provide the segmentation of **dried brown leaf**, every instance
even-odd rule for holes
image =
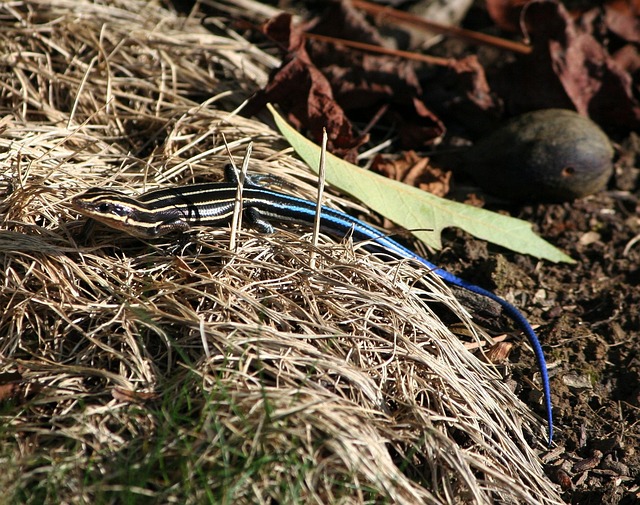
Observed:
[[[330,83],[311,61],[305,48],[301,28],[293,26],[291,14],[283,14],[267,21],[263,27],[264,33],[286,50],[282,65],[270,76],[269,84],[252,98],[245,109],[246,114],[254,114],[269,102],[278,104],[284,110],[289,121],[298,129],[308,129],[315,141],[320,142],[325,127],[328,135],[328,150],[350,161],[355,161],[357,154],[357,148],[367,140],[367,136],[355,136],[352,126],[341,107],[334,98]]]
[[[374,159],[371,169],[392,179],[401,181],[409,185],[414,186],[441,197],[445,196],[450,190],[451,172],[429,165],[429,158],[423,158],[412,151],[407,151],[402,154],[402,158],[394,159],[380,155]]]
[[[10,400],[16,396],[20,388],[21,382],[10,382],[8,383],[0,384],[0,402]]]
[[[640,1],[636,0],[609,0],[604,4],[605,17],[604,21],[608,29],[620,37],[629,42],[640,43]]]
[[[507,342],[498,342],[490,347],[485,353],[484,355],[488,362],[496,364],[502,364],[508,361],[509,356],[513,348],[513,343]]]
[[[152,392],[143,392],[131,390],[126,389],[119,386],[115,386],[112,391],[113,398],[119,401],[130,403],[142,404],[148,402],[148,401],[157,399],[160,396],[156,393]]]
[[[341,0],[337,1],[328,2],[328,6],[324,11],[322,15],[308,24],[305,29],[310,32],[319,33],[328,36],[347,39],[377,45],[385,45],[385,40],[380,34],[377,28],[367,21],[362,11],[354,8],[350,1]]]
[[[22,374],[18,372],[6,372],[0,374],[0,402],[12,400],[18,403],[23,403],[38,393],[43,389],[41,384],[23,378]]]
[[[520,32],[520,17],[523,6],[530,0],[486,0],[486,7],[489,14],[493,21],[503,30],[513,32]]]
[[[620,128],[637,128],[640,124],[640,106],[633,94],[632,80],[629,74],[617,64],[600,42],[595,39],[588,28],[573,20],[561,3],[534,1],[527,5],[523,13],[523,18],[531,38],[534,50],[530,56],[524,57],[515,65],[511,66],[502,76],[503,93],[512,112],[543,108],[573,108],[583,115],[590,117],[599,124]]]

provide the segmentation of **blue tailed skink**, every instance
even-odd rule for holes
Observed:
[[[94,188],[73,198],[72,207],[82,214],[132,235],[145,238],[152,238],[172,232],[184,232],[194,226],[219,226],[229,222],[233,215],[237,197],[238,183],[234,168],[228,165],[225,169],[226,182],[197,184],[150,191],[134,197],[110,189]],[[415,260],[439,276],[447,283],[488,298],[498,303],[507,314],[525,334],[533,350],[541,374],[548,427],[548,438],[550,444],[553,436],[553,422],[549,381],[544,353],[535,332],[523,314],[514,306],[490,291],[470,283],[438,267],[377,229],[345,213],[326,207],[321,207],[320,228],[323,233],[340,237],[351,236],[354,241],[366,241],[365,248],[375,251],[384,251],[398,258]],[[242,190],[243,213],[254,227],[263,232],[269,233],[274,231],[270,221],[297,223],[307,225],[313,224],[316,214],[316,203],[268,189],[247,179]]]

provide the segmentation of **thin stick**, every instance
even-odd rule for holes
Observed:
[[[332,37],[311,33],[305,32],[304,36],[309,39],[312,39],[337,45],[339,44],[348,47],[374,53],[390,55],[434,65],[441,66],[450,67],[454,61],[453,59],[437,57],[413,52],[387,48],[380,46],[344,39]]]
[[[232,167],[235,172],[238,183],[236,190],[236,196],[234,206],[234,210],[231,222],[230,240],[229,247],[231,251],[236,252],[236,239],[238,231],[241,229],[242,221],[242,206],[243,188],[246,176],[249,161],[252,151],[253,142],[249,142],[243,160],[242,166],[240,171],[237,170],[231,153],[224,134],[222,134],[222,138],[227,150]]]
[[[232,221],[232,225],[230,243],[234,252],[237,251],[236,242],[237,231],[241,230],[243,211],[243,189],[248,167],[250,157],[252,152],[253,142],[251,141],[247,146],[240,172],[237,177],[238,182],[234,207],[234,211]]]
[[[531,54],[532,48],[525,44],[461,28],[433,22],[409,13],[381,6],[362,0],[352,0],[353,6],[362,10],[381,19],[387,18],[387,19],[421,28],[425,30],[451,35],[478,44],[488,45],[523,54]]]
[[[310,256],[310,268],[315,270],[316,250],[318,243],[320,230],[322,207],[323,196],[325,185],[326,159],[327,137],[326,128],[323,128],[323,132],[319,165],[318,177],[319,177],[318,191],[312,238],[312,245],[313,247]]]

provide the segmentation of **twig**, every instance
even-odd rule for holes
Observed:
[[[392,21],[410,25],[430,31],[454,36],[478,44],[488,45],[499,48],[523,54],[528,54],[532,51],[531,47],[525,44],[453,26],[446,25],[427,20],[409,13],[373,4],[364,0],[352,0],[353,6],[375,16],[379,19],[387,19]]]
[[[336,45],[340,44],[352,48],[375,53],[396,56],[411,60],[420,61],[428,64],[448,67],[452,65],[454,60],[447,58],[438,57],[407,51],[399,50],[351,40],[326,36],[307,32],[304,34],[307,38],[329,43]]]
[[[321,150],[319,164],[319,175],[318,179],[319,181],[316,208],[312,238],[312,242],[313,248],[310,255],[310,268],[315,269],[316,250],[318,245],[318,241],[320,229],[322,208],[322,201],[325,184],[325,166],[327,142],[327,135],[326,128],[323,128],[323,132]]]

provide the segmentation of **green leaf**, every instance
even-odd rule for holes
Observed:
[[[419,239],[429,246],[441,249],[441,231],[448,227],[458,227],[479,238],[518,252],[555,262],[575,263],[573,259],[534,233],[530,223],[482,209],[440,198],[419,189],[365,170],[327,153],[326,158],[326,181],[333,186],[351,195],[378,213],[412,232]],[[294,130],[268,103],[269,108],[280,131],[298,154],[314,171],[318,170],[321,148]]]

